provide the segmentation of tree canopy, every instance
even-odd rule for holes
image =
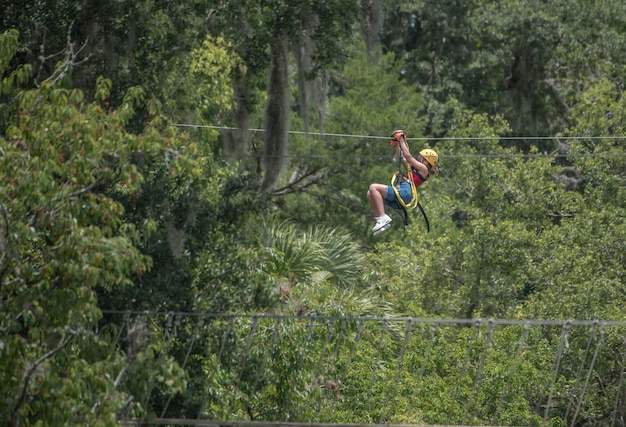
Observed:
[[[132,419],[176,418],[354,423],[546,425],[619,423],[626,411],[624,373],[626,242],[625,60],[626,7],[623,1],[457,1],[395,0],[163,2],[146,1],[64,2],[11,2],[0,7],[0,380],[0,420],[7,425],[117,425]],[[439,152],[441,173],[417,189],[430,223],[429,233],[417,209],[406,228],[395,211],[391,229],[375,239],[371,234],[372,215],[365,196],[369,183],[388,183],[401,166],[388,142],[391,131],[403,128],[414,153],[427,146]],[[440,328],[413,319],[463,321]],[[501,329],[485,318],[511,322]],[[572,319],[592,328],[570,328]]]

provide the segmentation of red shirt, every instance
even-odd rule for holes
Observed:
[[[415,187],[418,187],[425,182],[427,178],[422,177],[420,173],[415,168],[411,167],[411,171],[413,180]]]

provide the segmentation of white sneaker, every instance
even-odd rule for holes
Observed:
[[[387,215],[388,214],[384,214],[381,216],[376,218],[376,223],[372,229],[374,236],[376,236],[387,230],[391,226],[392,218]]]

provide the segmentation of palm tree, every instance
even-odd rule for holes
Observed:
[[[383,316],[389,317],[395,314],[391,305],[381,301],[373,288],[364,286],[367,269],[365,254],[363,250],[351,235],[338,229],[334,229],[321,226],[314,226],[303,232],[298,231],[295,225],[287,222],[281,222],[275,217],[271,217],[266,224],[264,244],[267,256],[264,266],[265,272],[277,281],[279,290],[289,301],[287,311],[293,311],[338,316],[348,315]]]

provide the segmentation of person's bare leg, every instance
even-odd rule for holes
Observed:
[[[379,217],[385,213],[383,199],[386,194],[387,189],[387,185],[381,184],[371,184],[368,190],[367,194],[367,198],[373,213],[375,217]]]

